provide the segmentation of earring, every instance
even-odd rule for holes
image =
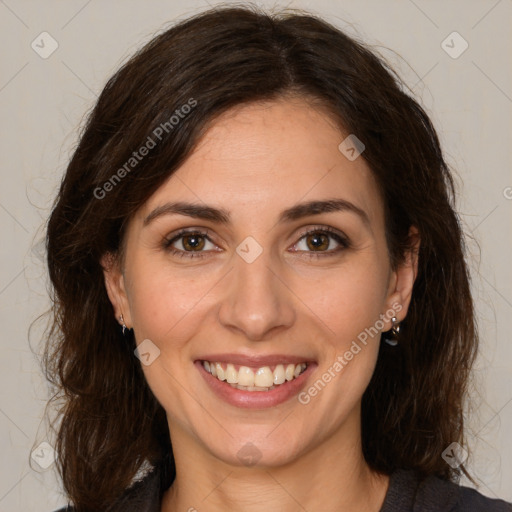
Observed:
[[[392,337],[384,337],[384,341],[388,344],[392,346],[397,346],[398,342],[397,338],[400,331],[400,323],[398,322],[396,317],[392,317],[391,321],[392,323],[391,331]]]
[[[122,334],[124,335],[127,328],[126,324],[125,326],[123,315],[121,314],[119,318],[120,323],[121,321],[122,327]]]

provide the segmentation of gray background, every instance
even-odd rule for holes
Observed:
[[[29,324],[48,308],[47,285],[41,243],[42,229],[58,184],[77,139],[77,129],[110,75],[135,50],[171,23],[203,9],[209,2],[75,0],[61,1],[0,0],[0,103],[2,131],[0,142],[0,224],[1,232],[0,299],[1,347],[0,368],[0,511],[49,511],[64,503],[52,464],[44,470],[35,463],[29,466],[31,450],[49,438],[43,416],[48,389],[35,358],[41,336],[41,324],[35,324],[28,341]],[[468,411],[468,440],[472,453],[469,464],[484,494],[512,500],[512,447],[508,435],[512,428],[512,345],[509,334],[512,330],[511,243],[512,224],[511,125],[512,96],[511,47],[512,0],[432,1],[418,0],[317,2],[259,3],[266,6],[279,5],[309,9],[374,46],[397,69],[430,114],[438,130],[449,164],[457,170],[460,195],[458,206],[467,236],[482,344],[471,390],[473,401]],[[441,43],[456,30],[470,47],[455,59],[444,50]],[[452,55],[461,52],[463,41],[452,36],[446,42]],[[42,447],[36,450],[45,466],[51,462],[51,449]],[[53,44],[59,44],[54,53],[47,55]],[[56,42],[40,34],[46,30]]]

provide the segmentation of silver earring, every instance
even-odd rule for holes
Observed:
[[[123,315],[121,314],[119,318],[120,321],[122,325],[122,334],[124,335],[127,328],[126,324],[125,326]]]
[[[397,346],[398,342],[397,338],[400,331],[400,323],[398,322],[396,317],[392,317],[391,321],[392,325],[391,329],[392,337],[388,338],[389,337],[384,337],[384,341],[388,344],[392,346]]]

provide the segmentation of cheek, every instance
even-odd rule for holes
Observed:
[[[142,262],[137,265],[136,278],[130,288],[130,305],[135,331],[142,335],[164,341],[172,333],[172,337],[192,325],[196,325],[191,319],[200,312],[207,302],[204,297],[211,285],[208,280],[199,279],[190,271],[172,271],[169,265],[152,262],[148,262],[145,266]]]
[[[132,275],[136,275],[129,288],[130,307],[137,343],[148,339],[158,347],[158,357],[149,365],[142,366],[149,387],[167,412],[187,410],[190,406],[190,395],[183,390],[187,387],[188,372],[194,372],[191,361],[190,348],[190,341],[194,336],[210,304],[205,296],[214,284],[207,279],[199,279],[193,270],[183,271],[172,270],[163,262],[141,259],[133,262]]]
[[[130,289],[130,305],[137,343],[149,339],[158,349],[158,355],[151,364],[142,366],[147,383],[157,399],[167,412],[179,423],[186,423],[184,412],[190,408],[190,395],[186,392],[188,373],[193,371],[187,342],[193,337],[198,325],[197,316],[202,314],[203,303],[201,299],[207,291],[201,284],[190,278],[183,278],[180,274],[172,273],[163,265],[157,265],[153,262],[145,265],[139,264],[137,276]]]
[[[325,429],[334,432],[339,426],[356,408],[373,375],[378,356],[380,344],[380,330],[376,328],[376,324],[383,312],[382,285],[374,279],[364,279],[359,276],[352,274],[331,282],[329,291],[318,297],[317,305],[322,305],[320,317],[329,330],[327,338],[323,340],[323,351],[321,364],[314,379],[299,397],[299,401],[321,418]]]
[[[333,408],[341,412],[351,410],[363,394],[372,376],[378,356],[382,326],[379,316],[385,312],[385,301],[387,289],[386,269],[377,267],[377,258],[373,257],[366,260],[352,261],[350,265],[342,266],[316,280],[313,289],[309,281],[309,290],[316,290],[309,295],[311,301],[308,305],[321,321],[324,330],[327,334],[323,348],[324,356],[318,377],[329,389],[325,394],[321,390],[324,384],[318,383],[315,389],[306,390],[307,395],[303,400],[317,400],[315,407],[321,407],[326,404],[328,409]],[[315,395],[323,395],[318,401]],[[301,296],[306,292],[304,287]]]
[[[384,311],[386,302],[387,282],[384,277],[380,276],[377,269],[373,271],[371,267],[354,265],[339,268],[334,271],[319,276],[313,281],[304,278],[299,286],[303,289],[297,294],[301,297],[309,297],[304,302],[316,315],[330,332],[335,341],[336,348],[341,350],[361,333],[375,324],[379,317]]]

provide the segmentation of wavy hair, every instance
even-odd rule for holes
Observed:
[[[415,225],[421,238],[417,277],[408,314],[402,324],[397,348],[382,343],[375,372],[362,400],[362,437],[364,458],[372,469],[389,474],[399,468],[418,470],[421,474],[456,480],[465,468],[452,469],[440,456],[452,441],[464,442],[463,409],[469,374],[477,348],[477,336],[462,229],[454,205],[454,183],[431,120],[384,59],[366,45],[311,13],[284,11],[270,14],[253,6],[214,8],[186,19],[156,36],[130,59],[109,80],[88,117],[62,181],[48,223],[46,239],[53,305],[44,358],[46,374],[57,390],[59,422],[56,439],[59,471],[66,491],[77,511],[118,510],[121,497],[144,462],[167,466],[171,483],[175,472],[165,413],[146,383],[138,358],[134,357],[135,339],[122,336],[105,289],[101,258],[106,254],[121,255],[126,224],[147,199],[180,167],[215,118],[232,107],[251,102],[297,95],[322,107],[346,133],[354,133],[366,146],[363,156],[379,184],[385,207],[386,235],[391,263],[396,268],[410,247],[409,228]],[[157,144],[128,171],[126,164],[149,137]],[[169,124],[173,114],[181,117],[177,126]],[[192,98],[197,104],[180,115]],[[156,141],[155,128],[165,126],[160,136]]]

